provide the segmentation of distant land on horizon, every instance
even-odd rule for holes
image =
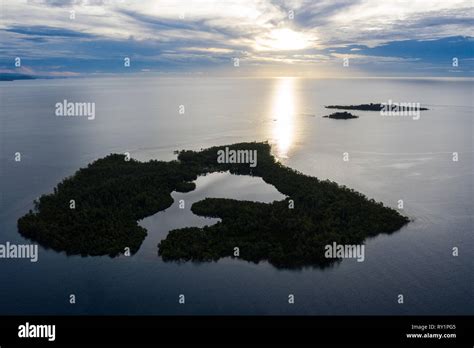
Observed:
[[[25,80],[29,80],[41,78],[46,78],[44,77],[39,77],[31,75],[24,74],[18,73],[0,73],[0,81],[6,81]]]

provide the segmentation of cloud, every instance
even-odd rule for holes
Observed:
[[[11,68],[13,57],[21,56],[24,62],[36,70],[58,72],[59,68],[69,72],[94,73],[124,72],[123,58],[131,57],[132,65],[127,71],[230,71],[234,72],[233,57],[241,60],[241,72],[251,68],[272,67],[276,72],[280,66],[311,66],[315,69],[338,70],[343,55],[350,55],[352,62],[370,73],[370,64],[374,63],[388,72],[420,73],[422,66],[433,67],[430,71],[448,73],[445,67],[454,56],[467,63],[455,72],[472,75],[473,42],[472,37],[472,5],[469,0],[400,0],[394,1],[350,0],[242,0],[238,1],[188,0],[133,1],[107,0],[101,1],[87,0],[79,1],[31,0],[25,1],[3,0],[4,18],[0,31],[0,68]],[[70,11],[75,11],[73,20]]]
[[[78,38],[91,38],[95,36],[90,34],[89,34],[67,29],[59,28],[44,26],[13,26],[3,30],[9,32],[31,36],[61,37]]]

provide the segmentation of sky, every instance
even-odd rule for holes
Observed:
[[[174,75],[263,76],[346,77],[373,76],[427,76],[474,77],[474,13],[473,2],[469,0],[272,0],[168,0],[162,1],[140,0],[0,0],[0,73],[19,73],[42,76],[84,76],[133,73]]]

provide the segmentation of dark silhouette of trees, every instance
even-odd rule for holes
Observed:
[[[331,109],[355,110],[366,111],[380,111],[384,109],[384,108],[388,110],[386,105],[385,107],[380,103],[370,103],[370,104],[348,105],[332,105],[326,106],[326,108]],[[419,110],[422,111],[428,110],[427,108],[421,107],[420,106]],[[393,108],[396,105],[392,105]]]
[[[336,112],[326,116],[322,116],[325,118],[338,119],[350,119],[357,118],[359,117],[348,112]]]
[[[133,254],[137,251],[146,235],[146,230],[137,225],[137,221],[169,207],[173,202],[171,191],[187,192],[196,188],[193,182],[199,175],[219,171],[228,171],[233,174],[259,176],[288,197],[270,204],[246,201],[207,198],[192,205],[192,211],[197,215],[220,218],[222,222],[201,228],[192,227],[173,230],[159,245],[159,253],[165,261],[177,260],[209,261],[233,255],[235,246],[239,248],[241,259],[256,262],[267,260],[277,267],[294,268],[309,266],[325,267],[335,261],[324,257],[324,246],[333,242],[341,244],[360,244],[368,237],[383,233],[392,233],[410,221],[395,210],[369,199],[360,193],[327,180],[322,181],[289,168],[276,161],[271,154],[269,143],[254,143],[230,144],[229,149],[242,150],[257,150],[257,166],[253,169],[247,164],[217,163],[217,151],[225,147],[213,147],[199,152],[191,151],[180,151],[177,161],[165,162],[153,160],[148,162],[126,161],[123,155],[112,154],[96,161],[59,183],[52,194],[44,195],[34,202],[35,208],[18,220],[19,233],[45,246],[70,254],[114,256],[124,252],[127,246]],[[70,208],[70,200],[75,200],[75,209]],[[295,207],[290,209],[290,199]]]
[[[192,212],[197,215],[220,218],[222,221],[214,225],[201,228],[188,228],[172,230],[159,245],[159,252],[164,260],[182,260],[209,261],[233,255],[235,246],[239,248],[240,258],[255,262],[267,260],[278,268],[298,268],[306,266],[314,266],[325,267],[335,260],[324,258],[324,246],[335,242],[341,244],[360,244],[368,237],[383,233],[392,233],[410,221],[395,210],[367,198],[362,194],[330,181],[321,181],[316,178],[302,174],[277,162],[270,153],[270,146],[265,143],[246,143],[232,145],[236,149],[258,149],[258,165],[250,173],[249,165],[237,164],[221,164],[217,166],[216,154],[219,146],[199,152],[188,151],[180,153],[179,158],[182,162],[192,165],[204,165],[209,171],[228,170],[234,174],[261,176],[265,182],[274,186],[289,198],[271,204],[227,199],[207,198],[192,205]],[[290,200],[293,200],[294,208],[289,210]]]

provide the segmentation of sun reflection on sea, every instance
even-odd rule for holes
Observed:
[[[295,85],[298,79],[287,77],[283,78],[275,79],[275,88],[272,100],[272,109],[271,113],[272,121],[272,128],[271,132],[273,149],[277,158],[281,159],[288,158],[288,154],[295,140],[296,105],[295,100]]]

